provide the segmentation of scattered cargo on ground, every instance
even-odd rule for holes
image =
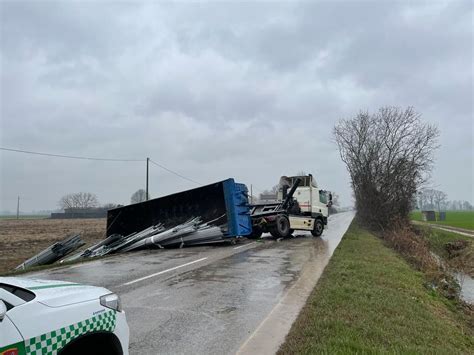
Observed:
[[[38,254],[32,257],[15,268],[18,269],[23,269],[31,267],[51,264],[76,250],[85,244],[81,239],[80,234],[76,234],[65,239],[63,241],[54,243],[53,245],[42,251]]]
[[[224,242],[230,240],[225,240],[221,228],[207,223],[202,223],[201,218],[194,218],[173,228],[167,229],[161,224],[149,227],[137,233],[132,233],[126,237],[119,234],[114,234],[93,246],[71,257],[63,260],[67,262],[83,258],[87,258],[103,256],[108,254],[126,252],[146,248],[161,248],[173,246],[178,246],[180,247]]]

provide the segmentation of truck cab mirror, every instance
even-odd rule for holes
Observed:
[[[5,318],[7,310],[7,308],[5,304],[1,299],[0,302],[0,323]]]
[[[332,195],[333,194],[329,193],[329,201],[332,201]]]

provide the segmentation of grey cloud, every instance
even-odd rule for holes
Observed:
[[[472,120],[472,5],[469,1],[425,3],[396,2],[206,3],[191,4],[175,3],[119,3],[5,2],[1,6],[1,83],[1,145],[41,151],[94,156],[144,158],[148,156],[185,175],[205,183],[232,176],[261,190],[273,185],[281,174],[291,174],[302,169],[313,172],[323,186],[339,191],[345,204],[351,201],[348,176],[331,139],[331,130],[337,120],[367,109],[374,111],[381,105],[414,105],[427,121],[438,124],[442,131],[442,147],[433,180],[454,199],[472,198],[473,125]],[[98,193],[102,202],[126,202],[133,191],[142,186],[144,181],[143,165],[86,163],[16,155],[4,152],[0,154],[1,171],[0,198],[4,201],[18,194],[32,197],[25,209],[53,208],[63,193],[87,190]],[[163,171],[152,168],[154,196],[194,186]],[[457,170],[456,181],[448,172]],[[12,208],[9,201],[0,208]],[[472,197],[465,197],[470,188]]]

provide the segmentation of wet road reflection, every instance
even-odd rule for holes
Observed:
[[[329,229],[325,231],[322,238],[313,238],[310,233],[299,233],[295,237],[279,241],[267,240],[252,242],[245,239],[237,246],[212,246],[165,250],[154,250],[123,254],[105,259],[59,269],[40,272],[29,276],[78,282],[107,287],[121,296],[131,331],[130,354],[230,354],[236,352],[281,300],[291,287],[309,270],[315,275],[319,276],[352,220],[353,213],[349,212],[330,216]]]

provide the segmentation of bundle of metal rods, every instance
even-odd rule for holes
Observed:
[[[36,266],[51,264],[67,255],[76,250],[85,244],[81,239],[80,234],[77,234],[72,236],[68,237],[62,241],[55,243],[16,267],[16,269],[23,269],[31,267]]]
[[[170,229],[161,232],[140,240],[124,248],[123,251],[128,251],[148,247],[159,247],[159,248],[175,246],[183,247],[184,246],[199,245],[211,243],[215,243],[225,241],[223,238],[224,236],[220,227],[212,226],[207,223],[202,223],[201,218],[193,218],[182,224]]]
[[[106,255],[108,254],[126,252],[139,249],[150,248],[181,247],[185,246],[200,245],[223,242],[233,240],[230,238],[225,238],[221,228],[224,226],[213,226],[211,221],[207,223],[203,223],[200,217],[196,217],[171,228],[165,228],[162,223],[147,228],[141,231],[124,236],[118,234],[114,234],[81,252],[62,261],[68,262],[82,258],[88,258]]]
[[[87,258],[101,256],[117,252],[126,247],[136,242],[149,237],[164,230],[163,224],[159,224],[147,228],[137,233],[133,233],[127,236],[123,236],[118,234],[114,234],[108,237],[102,241],[90,247],[85,250],[66,259],[62,261],[67,262],[76,260],[82,258]]]
[[[219,219],[203,223],[200,217],[196,217],[171,228],[166,228],[161,223],[149,227],[143,230],[125,236],[117,234],[113,234],[100,242],[67,258],[61,260],[60,262],[68,262],[84,258],[91,258],[114,253],[118,253],[147,248],[183,247],[188,246],[210,244],[233,241],[235,238],[228,238],[224,236],[225,225],[218,226],[214,225]],[[65,257],[85,244],[81,239],[79,233],[62,241],[55,243],[38,254],[27,260],[15,269],[24,269],[29,267],[50,264]]]

